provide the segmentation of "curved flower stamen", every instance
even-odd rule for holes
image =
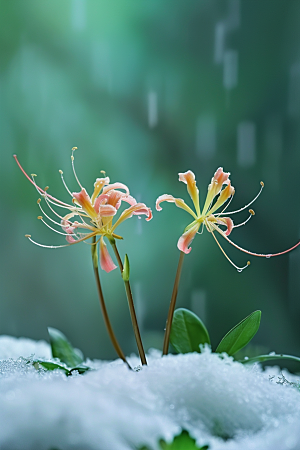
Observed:
[[[206,199],[201,213],[199,202],[199,192],[197,188],[194,174],[190,171],[183,173],[179,173],[179,180],[187,184],[187,190],[194,204],[195,212],[181,199],[177,199],[169,194],[165,194],[158,197],[156,201],[156,208],[158,212],[162,210],[160,203],[164,201],[175,203],[179,207],[187,211],[195,219],[185,229],[178,241],[177,246],[179,250],[187,254],[191,251],[190,245],[197,233],[200,234],[198,230],[201,225],[206,227],[207,231],[211,233],[222,252],[231,264],[239,271],[244,270],[250,263],[241,268],[234,264],[225,252],[219,243],[214,233],[215,230],[220,234],[230,243],[239,250],[251,255],[269,258],[273,256],[278,256],[287,253],[300,245],[300,240],[297,244],[285,251],[273,254],[261,254],[248,251],[237,245],[228,238],[234,228],[245,225],[255,213],[251,208],[249,211],[250,215],[246,220],[241,223],[236,225],[228,215],[237,213],[242,211],[249,207],[260,195],[264,186],[264,182],[261,182],[261,188],[257,195],[245,206],[235,211],[224,213],[233,198],[235,191],[229,178],[230,174],[223,171],[223,168],[219,167],[216,171],[209,185]],[[216,211],[228,202],[220,213]],[[225,229],[220,228],[223,225]]]
[[[32,240],[31,235],[26,236],[35,244],[45,248],[59,248],[68,246],[83,242],[96,236],[100,236],[100,264],[102,268],[108,272],[116,268],[108,252],[104,239],[105,235],[107,238],[124,239],[120,236],[115,234],[115,229],[125,220],[135,215],[145,215],[148,222],[152,217],[152,211],[143,203],[139,203],[130,195],[128,187],[124,184],[118,182],[110,184],[110,177],[97,178],[94,184],[94,190],[91,198],[84,187],[80,183],[75,170],[73,154],[77,147],[73,147],[71,158],[74,175],[77,182],[81,189],[81,192],[71,192],[64,181],[63,172],[59,170],[64,185],[67,191],[72,197],[72,204],[65,203],[48,194],[47,189],[41,189],[27,174],[17,159],[16,154],[14,157],[20,169],[26,177],[35,187],[46,203],[52,213],[61,220],[60,224],[44,213],[45,217],[53,223],[62,227],[63,233],[53,228],[39,216],[45,225],[57,233],[65,236],[68,244],[56,246],[49,246],[38,243]],[[127,203],[131,206],[124,210],[113,225],[113,219],[121,205],[122,201]],[[61,215],[53,208],[57,206],[70,210],[65,216]],[[38,203],[42,213],[43,209],[40,204],[41,200],[39,198]],[[80,221],[73,220],[74,216],[78,216]],[[79,232],[80,228],[85,232]]]

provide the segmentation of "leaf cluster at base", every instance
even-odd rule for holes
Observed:
[[[174,439],[171,443],[167,443],[163,440],[160,440],[159,445],[161,450],[205,450],[209,449],[209,445],[206,445],[199,447],[196,445],[196,441],[191,437],[187,431],[183,430],[179,435],[174,437]],[[149,448],[144,446],[139,449],[140,450],[150,450]]]

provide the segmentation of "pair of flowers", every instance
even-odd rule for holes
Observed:
[[[47,193],[47,188],[41,189],[35,182],[33,174],[31,179],[26,173],[15,156],[14,157],[20,168],[28,179],[32,182],[45,201],[52,212],[60,221],[55,220],[47,215],[41,205],[41,198],[37,201],[43,215],[38,217],[43,223],[56,232],[65,236],[68,244],[56,246],[46,246],[33,241],[30,235],[26,235],[32,242],[42,247],[57,248],[75,244],[99,236],[97,244],[100,240],[100,267],[108,273],[116,267],[107,249],[104,239],[105,237],[110,240],[123,238],[115,233],[116,228],[125,220],[135,215],[145,215],[148,222],[152,219],[152,210],[143,203],[139,203],[130,195],[128,187],[121,183],[110,183],[109,177],[97,178],[94,184],[94,191],[90,197],[87,192],[82,186],[77,176],[74,165],[74,152],[76,148],[73,148],[71,158],[74,175],[80,188],[80,192],[71,192],[65,182],[62,171],[60,171],[61,177],[65,187],[72,198],[71,204],[60,201]],[[208,194],[201,212],[199,201],[199,191],[197,187],[194,173],[190,170],[184,173],[179,173],[179,180],[187,185],[187,189],[194,206],[194,211],[181,199],[168,194],[161,195],[156,201],[156,208],[158,212],[162,209],[160,204],[165,201],[174,203],[178,207],[189,213],[194,219],[186,228],[177,243],[178,249],[187,255],[191,250],[190,244],[201,227],[205,226],[208,231],[213,237],[227,259],[239,272],[248,266],[249,262],[243,267],[236,266],[229,258],[221,246],[215,235],[215,231],[237,248],[242,251],[255,256],[268,257],[282,254],[295,248],[299,243],[284,252],[269,255],[253,253],[238,246],[228,238],[234,227],[243,225],[254,215],[254,211],[250,209],[248,219],[235,226],[229,215],[242,211],[249,207],[260,194],[263,188],[262,181],[260,191],[252,201],[241,209],[227,213],[224,213],[232,199],[235,191],[229,179],[230,173],[224,172],[222,168],[218,168],[213,177],[208,187]],[[122,212],[114,223],[114,219],[123,201],[131,206]],[[60,227],[63,232],[56,230],[45,221],[44,217],[49,221]],[[67,214],[63,215],[59,214],[53,206],[68,210]],[[222,206],[222,212],[217,212]]]

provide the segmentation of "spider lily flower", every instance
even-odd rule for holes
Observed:
[[[248,208],[258,197],[261,193],[264,186],[262,181],[260,190],[253,200],[243,207],[235,211],[229,212],[225,212],[233,197],[235,190],[231,185],[229,178],[230,174],[223,171],[223,168],[218,168],[213,176],[209,185],[206,199],[201,213],[199,198],[199,191],[197,187],[194,173],[190,170],[184,173],[179,173],[179,180],[187,185],[187,190],[192,200],[195,211],[188,206],[182,199],[173,197],[172,195],[166,194],[159,196],[156,201],[156,208],[158,212],[162,210],[160,204],[165,201],[175,203],[175,205],[189,213],[194,219],[185,229],[183,233],[180,237],[177,244],[178,249],[186,254],[190,253],[191,249],[190,245],[201,227],[205,226],[207,230],[213,237],[224,255],[233,266],[240,272],[250,265],[249,260],[244,267],[239,267],[232,262],[221,246],[215,235],[215,231],[223,237],[232,245],[243,252],[251,255],[268,258],[286,253],[292,250],[298,246],[300,242],[287,250],[279,253],[271,254],[260,254],[249,251],[237,245],[228,238],[234,228],[245,225],[255,213],[252,209],[249,209],[249,216],[243,223],[235,224],[229,215],[240,212]],[[222,207],[221,213],[217,211]]]
[[[73,170],[75,178],[81,190],[78,192],[71,192],[65,182],[62,171],[60,169],[61,178],[65,187],[72,198],[71,204],[63,202],[48,194],[47,188],[42,189],[35,183],[35,174],[31,177],[24,171],[15,154],[14,157],[18,165],[24,174],[35,187],[45,201],[51,212],[51,216],[46,213],[41,205],[41,197],[37,203],[43,215],[38,217],[47,227],[59,234],[64,235],[68,243],[64,245],[52,246],[40,244],[32,240],[31,235],[25,235],[29,240],[39,246],[49,248],[58,248],[73,245],[87,240],[96,236],[100,236],[96,244],[100,241],[100,265],[103,270],[109,272],[117,267],[113,262],[105,244],[104,237],[111,239],[124,239],[115,233],[116,228],[125,220],[135,215],[145,215],[148,222],[152,217],[152,210],[143,203],[139,203],[130,195],[128,187],[121,183],[116,183],[110,184],[110,177],[97,178],[94,184],[94,191],[90,197],[85,188],[83,188],[75,172],[73,152],[77,148],[73,148],[71,157]],[[117,214],[122,202],[131,205],[121,213],[115,222],[112,221]],[[69,210],[67,214],[59,214],[56,207],[62,209]],[[49,222],[61,228],[61,232],[50,225]]]

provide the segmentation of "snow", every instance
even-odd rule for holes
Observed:
[[[0,448],[4,450],[48,450],[52,449],[69,450],[131,450],[146,445],[152,449],[158,450],[157,441],[162,438],[169,441],[184,428],[196,439],[198,445],[209,444],[211,450],[300,450],[300,390],[285,384],[278,384],[280,370],[275,367],[264,372],[259,365],[245,366],[225,355],[221,357],[212,353],[207,346],[201,354],[169,355],[162,358],[160,352],[153,350],[148,355],[148,366],[138,371],[130,371],[120,359],[113,362],[86,361],[95,369],[84,374],[67,377],[60,371],[38,371],[22,357],[50,357],[50,348],[47,343],[2,336],[0,342]],[[134,368],[139,365],[139,360],[135,355],[128,359]],[[297,381],[297,377],[285,372],[285,378],[290,381]]]

